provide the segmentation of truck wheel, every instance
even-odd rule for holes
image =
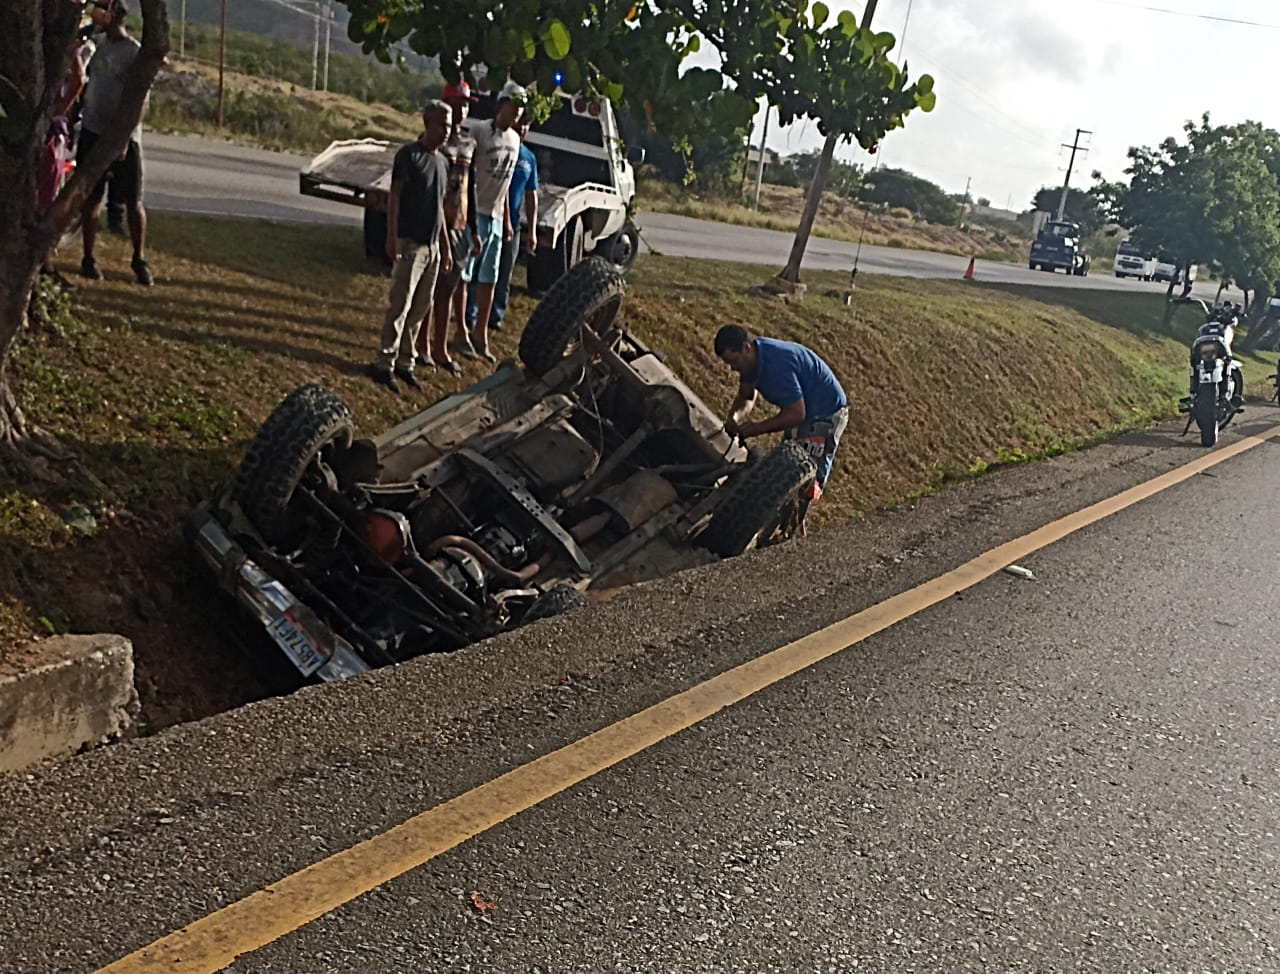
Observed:
[[[526,612],[522,620],[523,625],[542,619],[554,617],[588,605],[589,601],[585,595],[567,583],[559,583],[537,597]]]
[[[1029,264],[1029,269],[1033,271],[1037,270],[1037,265],[1033,260]]]
[[[266,540],[276,544],[292,537],[298,520],[287,515],[290,503],[299,485],[309,476],[332,478],[332,464],[336,455],[350,447],[354,434],[354,416],[349,406],[329,390],[317,385],[305,385],[289,394],[272,412],[257,432],[241,464],[231,488],[231,496]]]
[[[597,248],[598,252],[617,266],[624,272],[628,271],[634,264],[639,252],[640,243],[639,232],[634,223],[628,220],[622,229],[608,239],[602,248]]]
[[[544,293],[572,267],[581,262],[584,256],[584,245],[580,218],[576,217],[569,222],[551,249],[539,249],[527,263],[527,282],[529,290],[535,293]]]
[[[526,367],[537,376],[543,376],[559,363],[577,342],[580,328],[587,327],[600,336],[605,334],[615,321],[626,291],[626,283],[621,271],[609,261],[593,255],[577,264],[555,282],[530,316],[519,341],[519,357]]]
[[[707,526],[696,540],[699,545],[722,557],[732,557],[743,553],[769,537],[785,518],[789,507],[800,505],[805,491],[815,478],[817,471],[814,461],[797,442],[783,442],[742,473],[734,484],[727,488],[730,492],[716,510]]]
[[[366,258],[378,260],[387,264],[386,253],[387,213],[366,207],[364,212],[363,223],[363,229],[364,249]]]

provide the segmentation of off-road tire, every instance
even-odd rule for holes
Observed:
[[[542,619],[554,617],[586,606],[589,601],[585,595],[572,586],[565,583],[560,583],[538,596],[524,615],[522,622],[526,624]]]
[[[729,488],[730,494],[718,507],[707,526],[696,540],[699,545],[722,557],[733,557],[748,550],[778,525],[785,507],[791,503],[800,503],[802,492],[815,480],[817,469],[814,460],[797,442],[784,442],[772,450],[740,475],[736,483]]]
[[[281,540],[290,530],[285,515],[291,500],[307,469],[325,447],[335,445],[344,448],[351,444],[355,431],[354,416],[350,407],[333,393],[319,385],[305,385],[293,391],[270,414],[253,439],[232,484],[231,495],[264,538],[272,542]]]
[[[604,258],[592,256],[576,265],[555,283],[530,316],[519,342],[519,358],[533,375],[543,376],[561,361],[583,327],[589,327],[598,334],[606,332],[615,320],[626,291],[626,281],[617,266]]]

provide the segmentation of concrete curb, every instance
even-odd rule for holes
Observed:
[[[14,676],[0,678],[0,773],[20,770],[42,761],[66,757],[83,749],[120,737],[132,727],[140,705],[133,681],[134,670],[131,641],[119,635],[103,634],[54,637],[40,644],[41,652],[50,662]]]

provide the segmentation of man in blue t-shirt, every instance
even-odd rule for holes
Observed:
[[[489,320],[490,330],[501,330],[510,291],[510,283],[517,254],[521,248],[531,256],[536,248],[538,171],[536,157],[524,142],[530,124],[526,115],[514,126],[520,138],[519,153],[508,192],[508,208],[514,228],[519,231],[503,242]],[[478,305],[475,287],[468,290],[466,318],[469,332],[476,326],[478,314]],[[522,203],[524,209],[523,222],[520,216]]]
[[[782,432],[785,439],[796,439],[811,453],[818,467],[817,480],[808,498],[811,502],[820,496],[832,469],[835,452],[848,420],[847,398],[843,389],[828,365],[815,353],[804,345],[765,338],[752,338],[742,326],[730,324],[720,328],[715,337],[714,348],[716,355],[740,375],[740,386],[725,426],[727,433],[744,439],[774,432]],[[757,394],[780,409],[777,415],[759,422],[747,422],[746,418],[755,405]]]

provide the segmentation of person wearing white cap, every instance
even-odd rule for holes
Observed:
[[[488,325],[503,243],[514,235],[513,219],[519,219],[509,209],[508,191],[519,155],[521,139],[515,126],[528,101],[526,89],[509,81],[500,91],[494,119],[473,129],[476,148],[473,160],[477,226],[481,242],[479,252],[472,254],[463,277],[476,292],[476,325],[469,342],[462,345],[461,354],[496,361],[488,346]]]

